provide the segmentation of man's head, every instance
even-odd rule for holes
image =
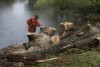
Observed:
[[[39,19],[38,15],[35,15],[35,18],[38,19]]]

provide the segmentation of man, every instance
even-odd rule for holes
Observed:
[[[28,44],[24,43],[25,49],[27,50],[31,45],[30,45],[31,42],[34,42],[35,38],[34,34],[36,32],[36,27],[40,27],[42,25],[38,22],[38,19],[39,19],[38,15],[35,15],[35,17],[28,19],[27,24],[28,25],[28,33],[27,33],[27,37],[28,37],[29,43]],[[29,45],[28,45],[29,44]]]
[[[39,18],[38,15],[35,15],[35,17],[30,19],[29,18],[27,22],[28,26],[28,31],[27,36],[29,40],[29,42],[34,41],[34,34],[36,31],[36,27],[40,27],[41,26],[39,22],[38,21]]]

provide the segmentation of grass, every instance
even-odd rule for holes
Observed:
[[[57,60],[52,61],[45,63],[37,64],[36,67],[100,67],[100,51],[99,53],[98,48],[94,49],[93,49],[90,51],[83,50],[83,49],[74,48],[70,50],[59,54],[58,57],[60,58]]]

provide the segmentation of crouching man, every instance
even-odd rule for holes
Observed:
[[[35,15],[35,17],[28,19],[27,24],[28,25],[28,33],[27,33],[27,36],[29,41],[28,44],[24,43],[25,49],[27,50],[29,47],[31,47],[30,43],[35,41],[35,35],[34,35],[36,31],[36,27],[40,27],[41,25],[40,22],[38,22],[38,20],[39,18],[38,15]],[[29,45],[28,45],[29,44]]]

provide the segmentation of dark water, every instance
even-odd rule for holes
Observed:
[[[29,18],[34,16],[34,15],[38,14],[40,18],[39,20],[43,26],[51,26],[56,28],[60,28],[58,27],[60,22],[65,21],[70,21],[75,23],[76,24],[80,24],[80,25],[84,23],[80,22],[83,20],[79,17],[77,17],[73,16],[73,12],[71,12],[69,11],[66,15],[68,16],[65,16],[62,14],[61,13],[59,14],[50,9],[51,10],[35,10],[31,7],[30,6],[32,5],[29,5],[29,1],[27,0],[11,0],[11,3],[10,0],[0,0],[0,48],[7,46],[11,44],[22,44],[24,42],[28,42],[27,35],[26,36],[27,30],[27,26],[26,22],[28,18],[29,20]],[[37,28],[37,35],[39,31],[39,28]]]

